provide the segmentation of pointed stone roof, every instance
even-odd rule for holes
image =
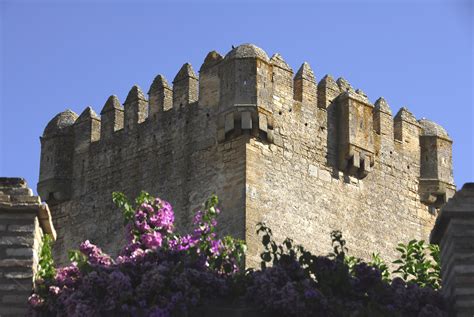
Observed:
[[[314,73],[309,64],[310,63],[304,62],[301,66],[297,72],[295,76],[295,79],[304,79],[309,81],[316,82],[315,78]]]
[[[225,57],[225,59],[230,59],[253,58],[258,58],[268,62],[269,60],[267,53],[262,49],[258,47],[253,44],[246,43],[232,49]]]
[[[214,51],[209,52],[206,57],[203,63],[200,68],[200,71],[204,70],[213,66],[217,64],[224,59],[223,58],[217,51],[213,50]]]
[[[344,92],[347,91],[352,91],[353,89],[353,88],[349,82],[345,79],[343,77],[339,77],[336,82],[340,90]]]
[[[143,93],[141,89],[138,85],[134,85],[129,92],[125,101],[124,104],[128,104],[135,101],[139,100],[143,100],[146,101],[145,95]]]
[[[415,117],[406,107],[402,107],[395,116],[394,119],[396,121],[404,121],[417,125],[419,125]]]
[[[148,94],[155,92],[161,92],[165,89],[171,89],[171,88],[166,79],[163,75],[160,74],[156,76],[152,83],[148,92]]]
[[[440,125],[430,120],[428,120],[424,118],[422,118],[422,119],[418,121],[422,128],[422,135],[425,136],[434,136],[444,138],[450,140],[451,140],[446,130]]]
[[[66,128],[71,126],[74,124],[78,117],[76,113],[69,109],[68,109],[58,114],[52,119],[50,121],[47,125],[43,133],[43,137],[49,137],[57,134],[61,134]]]
[[[173,81],[173,83],[174,83],[187,78],[192,78],[196,79],[198,78],[192,67],[193,66],[189,63],[185,63],[181,68],[175,77]]]
[[[270,62],[274,65],[282,69],[286,70],[290,72],[294,72],[293,71],[283,58],[278,52],[271,57]]]
[[[375,105],[375,110],[378,111],[386,113],[391,115],[392,113],[391,108],[383,97],[380,97],[376,100]]]
[[[119,100],[117,96],[115,95],[111,95],[107,100],[102,109],[100,113],[102,114],[107,113],[111,111],[118,110],[123,110]]]
[[[89,106],[80,114],[80,115],[78,119],[76,120],[75,124],[77,124],[83,122],[89,121],[92,119],[96,119],[100,120],[100,119],[93,109]]]
[[[330,74],[326,74],[320,81],[318,84],[318,87],[330,87],[338,90],[339,89],[334,79]]]

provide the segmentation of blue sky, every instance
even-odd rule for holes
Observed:
[[[335,77],[344,76],[354,87],[362,89],[373,102],[380,96],[384,96],[395,114],[401,106],[407,106],[417,118],[426,117],[443,125],[454,140],[454,174],[457,185],[474,180],[473,43],[473,7],[471,1],[310,1],[306,2],[260,1],[159,1],[119,1],[0,1],[0,176],[23,176],[35,189],[39,173],[40,137],[46,124],[55,114],[69,108],[79,113],[89,104],[99,113],[109,94],[117,94],[122,102],[135,82],[146,91],[156,74],[163,73],[170,82],[183,63],[190,62],[197,71],[207,53],[214,49],[224,54],[234,45],[251,42],[263,48],[270,55],[278,51],[296,71],[303,60],[310,63],[318,79],[329,73]]]

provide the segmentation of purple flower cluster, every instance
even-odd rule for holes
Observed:
[[[125,226],[127,233],[127,244],[115,260],[89,241],[81,242],[79,250],[81,255],[76,255],[75,260],[70,266],[57,269],[54,280],[44,281],[41,289],[46,291],[35,293],[30,298],[30,306],[34,315],[79,316],[114,315],[149,316],[163,316],[186,315],[189,308],[200,304],[217,296],[225,296],[228,291],[228,276],[224,276],[219,268],[226,263],[232,263],[232,269],[237,270],[234,266],[238,261],[233,258],[234,250],[225,253],[226,259],[222,258],[222,251],[227,249],[223,241],[217,238],[215,231],[216,222],[215,218],[219,212],[217,208],[212,207],[199,211],[195,219],[195,227],[191,234],[181,236],[173,234],[174,224],[174,212],[169,202],[154,198],[151,203],[145,201],[137,208],[131,220]]]
[[[96,265],[107,266],[112,264],[112,260],[110,256],[104,254],[100,248],[93,244],[88,240],[87,240],[80,244],[80,250],[87,258],[88,262],[92,265]]]

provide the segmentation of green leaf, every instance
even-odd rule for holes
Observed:
[[[266,246],[270,243],[270,236],[267,234],[263,236],[262,239],[262,243],[265,247]]]

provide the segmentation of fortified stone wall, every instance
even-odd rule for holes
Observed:
[[[443,128],[428,120],[418,120],[404,107],[394,117],[386,101],[380,97],[373,105],[362,91],[356,90],[344,79],[335,80],[328,74],[318,82],[309,65],[304,62],[296,74],[278,53],[270,57],[255,45],[246,44],[233,49],[224,57],[213,51],[208,54],[197,77],[190,64],[184,64],[170,86],[161,74],[155,78],[146,97],[137,85],[132,88],[122,106],[116,96],[110,96],[98,117],[90,107],[79,116],[69,110],[59,114],[48,124],[41,139],[42,146],[39,193],[50,205],[58,235],[55,252],[57,258],[64,262],[67,249],[74,248],[85,238],[114,253],[122,240],[122,214],[112,205],[111,192],[122,191],[132,198],[142,189],[171,202],[175,209],[179,229],[189,227],[193,211],[213,192],[219,196],[222,209],[220,224],[222,231],[246,239],[249,245],[248,264],[253,265],[258,261],[259,245],[255,232],[256,222],[266,221],[280,239],[290,236],[317,252],[327,252],[330,247],[329,232],[335,229],[342,230],[354,255],[367,258],[372,250],[391,260],[396,243],[414,238],[426,240],[434,222],[436,211],[454,192],[452,173],[451,140]]]

